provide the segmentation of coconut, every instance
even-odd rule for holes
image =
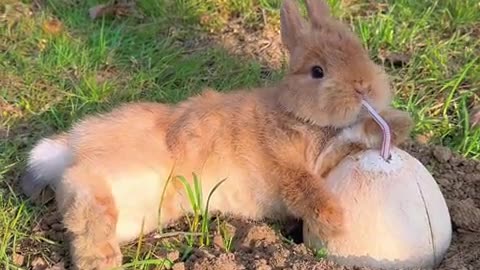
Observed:
[[[415,268],[427,269],[436,267],[442,260],[451,242],[452,232],[449,212],[444,198],[434,179],[425,167],[416,159],[401,149],[393,148],[389,162],[384,161],[377,151],[371,150],[361,152],[342,161],[326,178],[326,184],[329,190],[335,194],[344,210],[344,233],[332,238],[322,239],[315,234],[315,228],[310,228],[308,223],[304,223],[303,234],[305,244],[313,249],[326,248],[329,259],[343,265],[358,266],[387,269],[398,269]]]
[[[326,248],[327,258],[342,265],[389,269],[429,269],[437,267],[442,260],[451,242],[452,230],[449,212],[444,198],[435,180],[426,168],[415,158],[401,149],[384,144],[381,151],[370,149],[346,158],[328,174],[324,183],[339,201],[344,211],[344,232],[338,235],[326,238],[315,234],[316,230],[311,222],[304,222],[303,235],[305,244],[314,249]],[[376,119],[385,131],[384,142],[390,142],[389,128],[382,119]],[[378,114],[373,113],[374,118],[379,118]],[[366,103],[367,109],[372,110]]]

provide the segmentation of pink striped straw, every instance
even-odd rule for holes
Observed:
[[[390,159],[391,137],[391,130],[388,124],[375,110],[365,99],[362,99],[362,105],[366,108],[377,124],[381,127],[383,134],[383,140],[381,150],[381,156],[386,160]]]

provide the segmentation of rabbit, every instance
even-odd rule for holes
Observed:
[[[216,184],[225,179],[211,197],[209,208],[212,212],[218,212],[250,220],[297,218],[318,224],[318,234],[327,237],[342,234],[343,213],[336,199],[323,185],[324,176],[345,156],[356,150],[380,147],[382,138],[382,131],[362,107],[361,100],[366,99],[386,119],[393,132],[392,143],[396,146],[408,138],[412,125],[409,114],[389,106],[393,95],[386,72],[371,60],[359,40],[346,25],[332,16],[328,6],[323,0],[307,0],[308,20],[302,17],[294,0],[284,0],[281,7],[281,38],[289,57],[289,65],[285,77],[274,85],[245,89],[238,89],[223,93],[210,88],[175,105],[150,102],[134,102],[121,105],[108,112],[88,116],[74,124],[70,130],[39,140],[29,152],[26,170],[20,184],[24,193],[34,199],[47,185],[55,189],[55,200],[69,237],[70,255],[75,269],[106,269],[122,266],[121,245],[173,222],[192,211],[183,187],[177,176],[183,176],[190,182],[195,173],[201,181],[203,194],[208,194]],[[335,158],[321,155],[326,147],[335,147]]]

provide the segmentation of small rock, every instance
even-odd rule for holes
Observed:
[[[447,187],[451,185],[450,181],[446,178],[442,177],[438,177],[437,179],[436,177],[436,181],[440,186],[444,187]]]
[[[459,166],[459,165],[461,161],[461,159],[457,158],[452,155],[453,156],[449,159],[448,163],[449,162],[451,166],[455,167]]]
[[[250,247],[254,247],[260,245],[267,245],[275,243],[278,239],[278,238],[274,230],[269,227],[265,225],[258,225],[256,226],[251,226],[250,228],[246,229],[243,236],[243,240],[235,248]]]
[[[178,263],[177,263],[172,266],[172,270],[185,270],[185,264],[182,262]]]
[[[271,256],[269,260],[269,264],[278,268],[280,268],[284,269],[287,265],[288,264],[287,262],[290,255],[290,251],[286,250],[288,249],[283,249],[282,246],[279,246],[275,251],[271,252]]]
[[[272,267],[268,265],[267,261],[264,259],[260,259],[256,261],[255,262],[255,269],[262,270],[271,270],[272,268]]]
[[[452,218],[453,223],[458,227],[465,230],[475,232],[480,232],[480,208],[476,208],[474,200],[470,198],[460,201],[454,201],[450,202],[450,210]]]
[[[24,263],[25,259],[23,255],[15,253],[12,257],[13,257],[13,261],[16,266],[22,266]]]
[[[180,254],[179,251],[175,250],[177,251],[169,252],[166,257],[168,258],[167,259],[173,262],[178,260],[180,258]]]
[[[48,270],[64,270],[66,269],[65,266],[64,262],[60,262],[47,269]]]
[[[213,242],[215,246],[223,250],[224,249],[225,249],[223,238],[220,234],[216,234],[213,238]]]
[[[434,132],[427,132],[425,133],[416,135],[415,138],[416,142],[417,142],[423,145],[427,145],[431,140],[434,134],[432,133]]]
[[[42,257],[35,257],[32,262],[31,265],[31,269],[34,270],[47,270],[48,266],[47,264]]]
[[[302,243],[303,244],[296,245],[293,247],[293,251],[299,254],[308,254],[308,250],[306,246]]]
[[[440,162],[443,163],[447,162],[451,159],[452,155],[452,153],[450,149],[446,147],[440,146],[436,146],[433,151],[433,154],[436,159]]]
[[[63,28],[63,24],[58,20],[57,19],[53,19],[51,20],[45,21],[42,28],[43,28],[44,31],[49,34],[56,35],[62,32]]]
[[[426,157],[420,157],[420,159],[421,163],[425,165],[430,164],[430,158]]]

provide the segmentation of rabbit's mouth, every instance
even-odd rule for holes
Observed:
[[[371,117],[372,113],[371,114],[371,110],[375,110],[373,111],[377,112],[379,111],[377,104],[370,98],[366,95],[362,93],[358,94],[357,95],[358,100],[360,107],[360,108],[357,119],[363,119],[366,117]]]

